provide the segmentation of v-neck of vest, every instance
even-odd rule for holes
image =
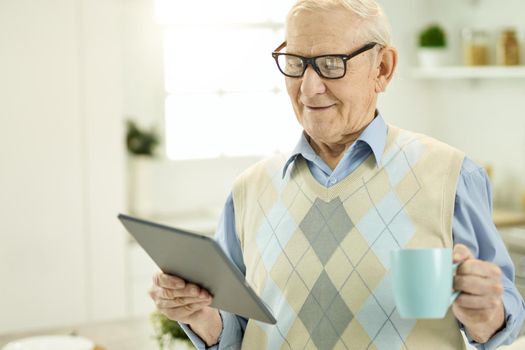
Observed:
[[[319,198],[326,202],[330,202],[334,198],[338,197],[346,198],[350,194],[362,187],[367,181],[373,177],[383,169],[384,164],[377,164],[373,151],[363,163],[358,166],[353,172],[336,184],[330,187],[326,187],[317,181],[311,172],[304,158],[298,157],[295,162],[297,166],[296,170],[302,181]],[[386,139],[385,152],[396,133],[396,128],[388,125]]]
[[[337,197],[346,197],[344,193],[350,193],[364,185],[365,179],[368,179],[381,169],[379,168],[376,163],[373,153],[351,173],[346,177],[336,184],[330,187],[326,187],[317,181],[312,174],[303,157],[300,157],[296,160],[297,164],[297,170],[304,184],[317,195],[316,196],[326,202],[328,202]]]

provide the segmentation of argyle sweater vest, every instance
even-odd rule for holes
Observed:
[[[434,320],[401,319],[396,310],[392,294],[389,257],[393,249],[423,247],[452,247],[452,222],[456,187],[464,154],[453,148],[430,137],[389,126],[384,153],[379,165],[372,154],[353,172],[334,186],[326,188],[315,180],[303,158],[298,157],[283,177],[284,156],[276,156],[258,163],[244,172],[235,182],[233,192],[236,227],[244,258],[247,280],[269,307],[278,321],[275,326],[249,320],[242,343],[242,349],[377,349],[381,350],[464,349],[464,344],[456,320],[450,310],[444,319]]]

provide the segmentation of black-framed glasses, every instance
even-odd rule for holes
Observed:
[[[278,67],[281,73],[288,77],[299,78],[303,76],[309,63],[320,77],[327,79],[341,79],[346,73],[346,62],[352,58],[375,47],[379,43],[373,42],[367,43],[366,45],[347,55],[343,54],[334,54],[311,57],[306,57],[294,54],[284,53],[278,52],[286,46],[286,40],[276,49],[272,52],[272,56],[275,60]]]

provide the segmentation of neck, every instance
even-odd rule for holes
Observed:
[[[341,143],[329,143],[317,142],[312,139],[308,136],[308,140],[312,148],[319,157],[328,165],[331,170],[334,170],[348,148],[352,146],[355,141],[359,137],[360,133],[354,136],[350,139],[345,140],[345,142]]]
[[[342,135],[341,140],[333,143],[329,142],[324,142],[321,140],[315,140],[308,135],[307,134],[307,139],[312,148],[319,157],[328,165],[331,170],[335,169],[347,150],[349,149],[373,120],[377,113],[377,111],[372,119],[358,130],[351,133]]]

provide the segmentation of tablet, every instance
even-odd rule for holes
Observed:
[[[164,273],[177,276],[206,289],[214,296],[211,306],[243,317],[260,321],[274,325],[277,322],[268,308],[247,283],[244,276],[227,256],[215,240],[209,237],[122,214],[117,216],[127,230]]]

